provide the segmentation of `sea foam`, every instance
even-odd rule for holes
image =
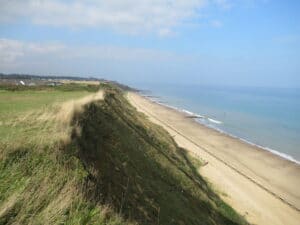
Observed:
[[[222,124],[223,122],[213,119],[208,117],[207,119],[211,122],[218,124]]]
[[[219,127],[216,126],[224,123],[223,122],[206,116],[203,116],[185,109],[180,108],[173,106],[170,105],[164,102],[163,103],[157,99],[161,98],[159,97],[155,97],[155,99],[148,96],[142,95],[142,96],[155,103],[164,106],[168,108],[173,109],[179,112],[184,113],[190,116],[194,116],[198,118],[194,118],[196,122],[200,123],[200,124],[224,134],[225,134],[231,137],[235,138],[248,144],[259,148],[266,151],[270,152],[282,158],[290,161],[300,165],[300,161],[296,160],[296,159],[289,155],[267,147],[259,145],[245,139],[232,134],[227,132],[223,130]],[[208,123],[207,121],[217,124],[214,126]]]

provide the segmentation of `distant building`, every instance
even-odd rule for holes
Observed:
[[[49,82],[45,84],[48,86],[59,86],[63,84],[60,82],[52,81],[54,82]]]

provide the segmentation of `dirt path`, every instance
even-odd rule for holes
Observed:
[[[181,113],[171,109],[152,102],[134,93],[128,93],[128,100],[140,111],[146,114],[150,120],[162,126],[173,136],[178,145],[188,150],[202,159],[208,162],[207,166],[201,168],[199,172],[211,182],[214,188],[221,193],[221,197],[233,207],[241,214],[245,216],[250,223],[265,225],[300,225],[299,199],[300,175],[300,170],[299,166],[282,159],[267,152],[239,141],[228,136],[207,128],[196,123],[192,120]]]

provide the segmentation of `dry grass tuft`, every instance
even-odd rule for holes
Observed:
[[[76,188],[76,186],[75,182],[73,183],[71,182],[66,184],[60,192],[41,213],[40,216],[42,221],[48,221],[48,223],[54,224],[56,219],[57,219],[57,215],[63,215],[65,211],[69,208],[72,203],[78,196],[80,194]]]
[[[96,93],[85,97],[78,100],[73,100],[63,103],[60,108],[59,112],[55,115],[55,119],[59,122],[63,123],[64,124],[70,124],[72,117],[73,119],[74,114],[80,113],[83,111],[83,107],[87,104],[93,101],[102,100],[104,95],[103,91],[100,91]]]
[[[6,121],[6,125],[14,128],[20,132],[18,137],[8,137],[6,142],[1,142],[1,147],[5,146],[5,149],[15,149],[21,146],[29,145],[34,146],[38,149],[46,144],[62,143],[66,144],[70,142],[70,134],[73,127],[71,127],[71,121],[75,114],[81,113],[86,105],[93,101],[103,100],[104,92],[102,91],[97,92],[76,100],[71,100],[61,103],[55,103],[49,106],[36,110],[29,111],[20,115],[13,117]],[[80,134],[80,130],[78,127],[76,130],[78,134]],[[37,130],[40,132],[35,132]],[[15,134],[11,134],[15,136]]]
[[[5,202],[1,204],[0,209],[0,218],[10,210],[15,204],[17,202],[20,195],[20,193],[15,193],[11,195]]]

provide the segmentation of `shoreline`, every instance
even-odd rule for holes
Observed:
[[[212,129],[223,134],[236,139],[252,146],[271,153],[282,158],[282,159],[298,164],[296,165],[300,165],[300,161],[299,161],[292,156],[288,154],[282,152],[268,147],[257,144],[245,138],[232,134],[221,129],[222,128],[215,127],[200,121],[200,119],[206,119],[216,124],[222,124],[223,122],[216,120],[212,119],[212,118],[195,113],[190,111],[183,108],[176,107],[164,102],[156,100],[156,99],[160,99],[162,97],[140,94],[143,92],[141,91],[136,93],[138,93],[138,94],[152,102],[176,111],[179,113],[182,113],[190,118],[196,120],[194,121],[206,127],[209,129]]]
[[[165,128],[173,137],[177,144],[209,163],[198,171],[219,191],[225,194],[222,198],[242,215],[244,215],[251,223],[260,224],[297,224],[300,219],[300,191],[296,188],[300,186],[300,168],[299,164],[283,158],[275,154],[219,131],[198,122],[193,118],[187,117],[187,113],[174,107],[167,106],[135,93],[129,93],[128,98],[131,103],[140,111],[147,115],[151,121]]]

